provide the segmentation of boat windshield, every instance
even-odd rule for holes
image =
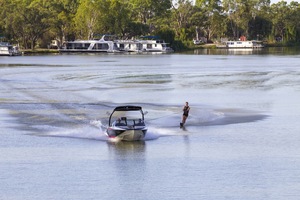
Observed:
[[[144,124],[143,116],[141,111],[139,110],[135,110],[133,111],[117,111],[112,114],[110,122],[117,126],[123,126],[121,125],[130,126],[143,126]]]
[[[113,123],[114,126],[145,126],[145,124],[143,120],[141,119],[128,119],[124,117],[120,118],[122,119],[118,119],[115,121]]]

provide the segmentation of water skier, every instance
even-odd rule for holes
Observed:
[[[183,108],[182,122],[180,123],[180,127],[183,127],[186,121],[186,120],[188,117],[190,109],[188,102],[186,102],[184,107]]]

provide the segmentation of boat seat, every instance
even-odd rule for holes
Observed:
[[[144,120],[139,119],[138,123],[135,124],[135,126],[145,126],[144,122],[142,121]]]
[[[117,119],[119,120],[115,121],[115,126],[127,126],[126,122],[127,121],[123,122],[124,119],[120,118],[122,119]],[[126,118],[125,117],[125,119],[126,119]]]
[[[124,123],[116,123],[115,126],[126,126],[126,124]]]

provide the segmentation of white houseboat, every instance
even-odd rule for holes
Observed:
[[[119,50],[127,52],[153,52],[170,53],[175,51],[170,47],[168,45],[164,40],[158,39],[158,37],[154,36],[144,36],[137,40],[117,40],[116,42],[119,49]]]
[[[117,46],[120,51],[129,52],[142,52],[143,47],[141,43],[137,40],[116,40],[116,42]]]
[[[0,56],[14,56],[21,55],[21,52],[20,52],[18,47],[16,46],[14,46],[6,42],[0,42]]]
[[[253,40],[251,41],[228,41],[224,42],[220,45],[217,45],[217,48],[241,48],[239,49],[246,48],[250,48],[254,49],[255,48],[263,48],[264,46],[262,42],[261,41]]]
[[[110,53],[119,52],[119,49],[114,41],[110,40],[108,40],[109,36],[105,35],[104,34],[100,40],[82,40],[68,41],[64,43],[62,48],[59,49],[60,52],[63,53],[67,52],[68,53],[85,52],[90,53],[105,52]]]
[[[142,39],[138,41],[142,44],[142,48],[143,52],[159,52],[170,53],[175,51],[170,47],[168,45],[165,41],[160,39],[156,36],[145,36],[140,38]]]

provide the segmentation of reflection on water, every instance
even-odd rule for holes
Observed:
[[[113,160],[113,168],[116,173],[116,181],[120,187],[114,188],[120,193],[127,194],[127,199],[144,199],[145,195],[144,194],[147,190],[145,179],[147,179],[147,174],[146,157],[145,158],[146,152],[146,143],[143,141],[126,142],[120,141],[118,142],[107,142],[108,147],[108,151],[110,156]],[[117,197],[118,200],[123,198]],[[128,181],[133,180],[135,181]]]
[[[195,54],[204,55],[202,54],[211,55],[245,55],[260,54],[264,53],[262,48],[258,48],[254,49],[251,48],[247,49],[196,49],[194,50],[194,54]]]
[[[145,156],[146,148],[146,142],[144,141],[135,141],[131,142],[125,141],[119,141],[115,142],[111,141],[109,141],[108,140],[107,145],[109,149],[109,152],[113,154],[116,158],[124,159],[133,158],[142,158]]]
[[[253,48],[239,49],[196,49],[190,53],[194,54],[203,55],[267,55],[271,54],[276,55],[299,55],[300,47],[267,47],[263,48],[257,48],[251,49]]]

